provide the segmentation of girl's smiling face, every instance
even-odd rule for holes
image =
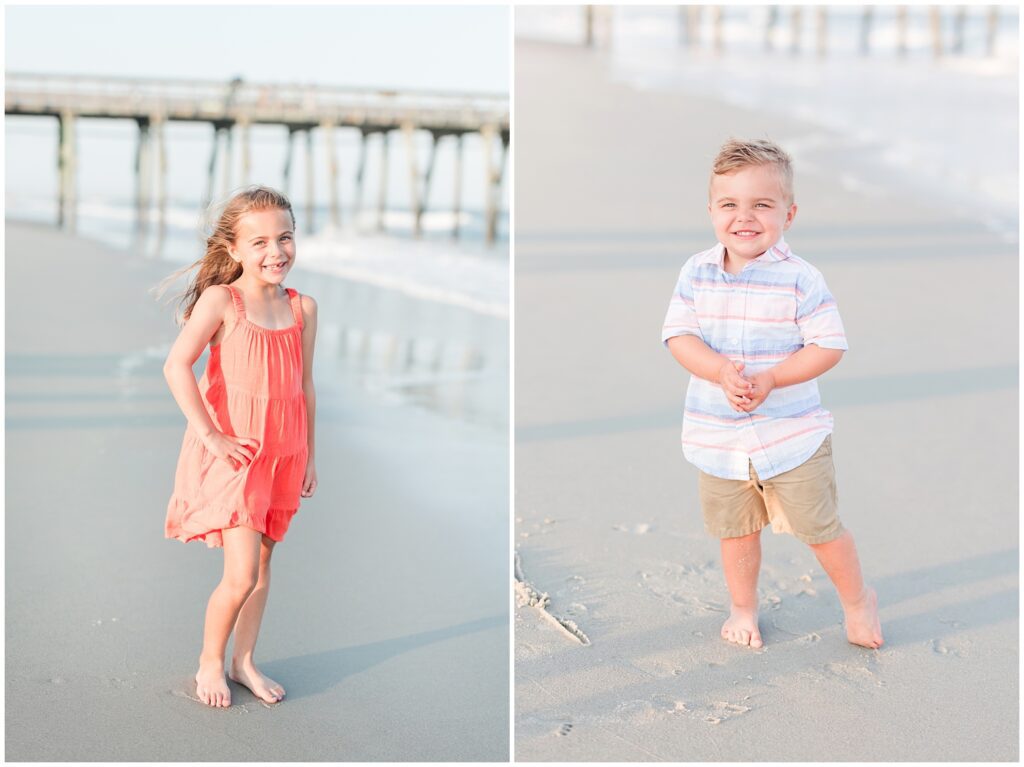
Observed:
[[[798,208],[790,201],[777,171],[771,164],[744,167],[729,173],[715,174],[711,181],[709,208],[716,237],[725,247],[728,255],[742,263],[758,257],[778,242],[784,230],[788,229]]]
[[[288,210],[274,208],[248,212],[238,220],[235,241],[228,254],[242,265],[243,272],[257,280],[272,284],[281,284],[294,262],[295,253],[293,223]]]

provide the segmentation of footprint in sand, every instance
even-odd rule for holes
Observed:
[[[564,723],[556,730],[555,734],[558,736],[568,736],[572,731],[573,727],[573,723]]]
[[[710,724],[716,725],[728,720],[744,714],[752,710],[752,707],[719,701],[710,704],[705,710],[704,721]]]
[[[930,644],[932,650],[935,654],[947,657],[962,657],[961,652],[961,647],[953,643],[948,643],[938,639],[933,639]]]
[[[629,701],[616,706],[615,712],[619,720],[635,726],[664,720],[674,715],[691,713],[685,702],[666,694],[656,694],[650,700],[644,699]]]
[[[640,523],[631,527],[621,524],[613,525],[613,530],[621,532],[630,533],[637,535],[645,535],[653,529],[652,525],[649,523]]]
[[[861,689],[869,687],[885,687],[885,682],[881,679],[870,669],[864,666],[858,666],[840,663],[829,663],[824,666],[824,670],[830,675],[849,683]]]
[[[655,694],[652,699],[655,705],[664,713],[669,714],[688,713],[689,709],[685,701],[679,700],[669,695],[663,694]]]
[[[725,604],[715,599],[706,599],[705,595],[721,595],[721,575],[715,570],[712,563],[685,565],[661,562],[639,572],[637,585],[656,597],[684,609],[685,613],[691,615],[699,615],[709,611],[714,612],[726,612]]]

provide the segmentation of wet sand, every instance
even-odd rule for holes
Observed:
[[[10,760],[267,761],[506,760],[508,755],[507,432],[490,417],[489,396],[470,393],[470,412],[459,412],[444,379],[414,368],[420,390],[433,389],[440,406],[412,406],[408,380],[337,356],[345,312],[335,297],[352,294],[332,278],[295,271],[287,283],[318,298],[322,333],[315,370],[318,392],[318,494],[304,500],[285,541],[274,550],[273,585],[255,657],[266,673],[287,687],[287,700],[270,708],[234,682],[230,709],[210,709],[192,699],[206,600],[220,576],[221,552],[163,539],[163,521],[185,422],[163,380],[161,366],[176,332],[168,311],[145,292],[172,268],[42,227],[8,221],[6,236],[6,478],[6,757]],[[419,307],[417,334],[445,338],[452,329],[450,312]],[[398,381],[383,394],[364,385],[371,372],[380,386]],[[402,307],[382,290],[377,306]],[[466,386],[486,386],[480,375]]]
[[[610,82],[602,52],[519,41],[516,52],[516,403],[516,547],[523,581],[548,598],[547,612],[576,626],[587,646],[528,605],[515,609],[515,754],[517,761],[790,761],[1017,760],[1018,754],[1018,543],[1017,246],[924,200],[892,193],[870,196],[841,186],[820,157],[813,172],[796,167],[798,216],[786,238],[795,252],[820,268],[839,303],[851,346],[841,363],[820,381],[823,403],[835,416],[834,448],[842,520],[856,540],[867,581],[878,590],[886,646],[874,652],[847,643],[836,593],[808,547],[789,536],[764,531],[760,595],[763,650],[741,649],[719,638],[728,603],[716,540],[704,534],[697,496],[697,472],[680,454],[679,433],[688,375],[658,342],[661,323],[680,267],[688,256],[715,243],[705,207],[709,160],[728,136],[767,136],[786,146],[822,129],[677,93],[642,92]]]

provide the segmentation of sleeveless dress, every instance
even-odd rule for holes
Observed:
[[[302,387],[303,367],[301,337],[303,326],[299,293],[287,287],[295,323],[284,329],[268,329],[247,320],[241,294],[228,284],[236,315],[236,325],[218,345],[211,345],[206,369],[198,385],[206,408],[216,427],[225,434],[256,439],[260,443],[250,466],[237,469],[210,454],[190,424],[186,429],[176,471],[174,491],[167,508],[164,536],[186,542],[202,539],[209,547],[223,547],[221,529],[242,526],[258,530],[277,542],[282,540],[300,504],[300,494],[308,456],[306,400]]]

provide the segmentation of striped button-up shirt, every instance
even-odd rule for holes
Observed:
[[[770,250],[746,264],[740,274],[728,274],[723,267],[724,248],[722,244],[691,257],[683,267],[663,325],[662,341],[681,335],[696,335],[715,351],[744,366],[743,375],[752,375],[774,366],[810,343],[825,348],[846,350],[848,346],[836,303],[818,270],[792,253],[782,238]],[[686,458],[704,472],[726,479],[749,480],[748,460],[763,480],[797,467],[811,457],[833,428],[832,414],[822,408],[816,380],[774,389],[759,407],[750,413],[733,411],[721,386],[692,375],[686,395],[681,444]]]

